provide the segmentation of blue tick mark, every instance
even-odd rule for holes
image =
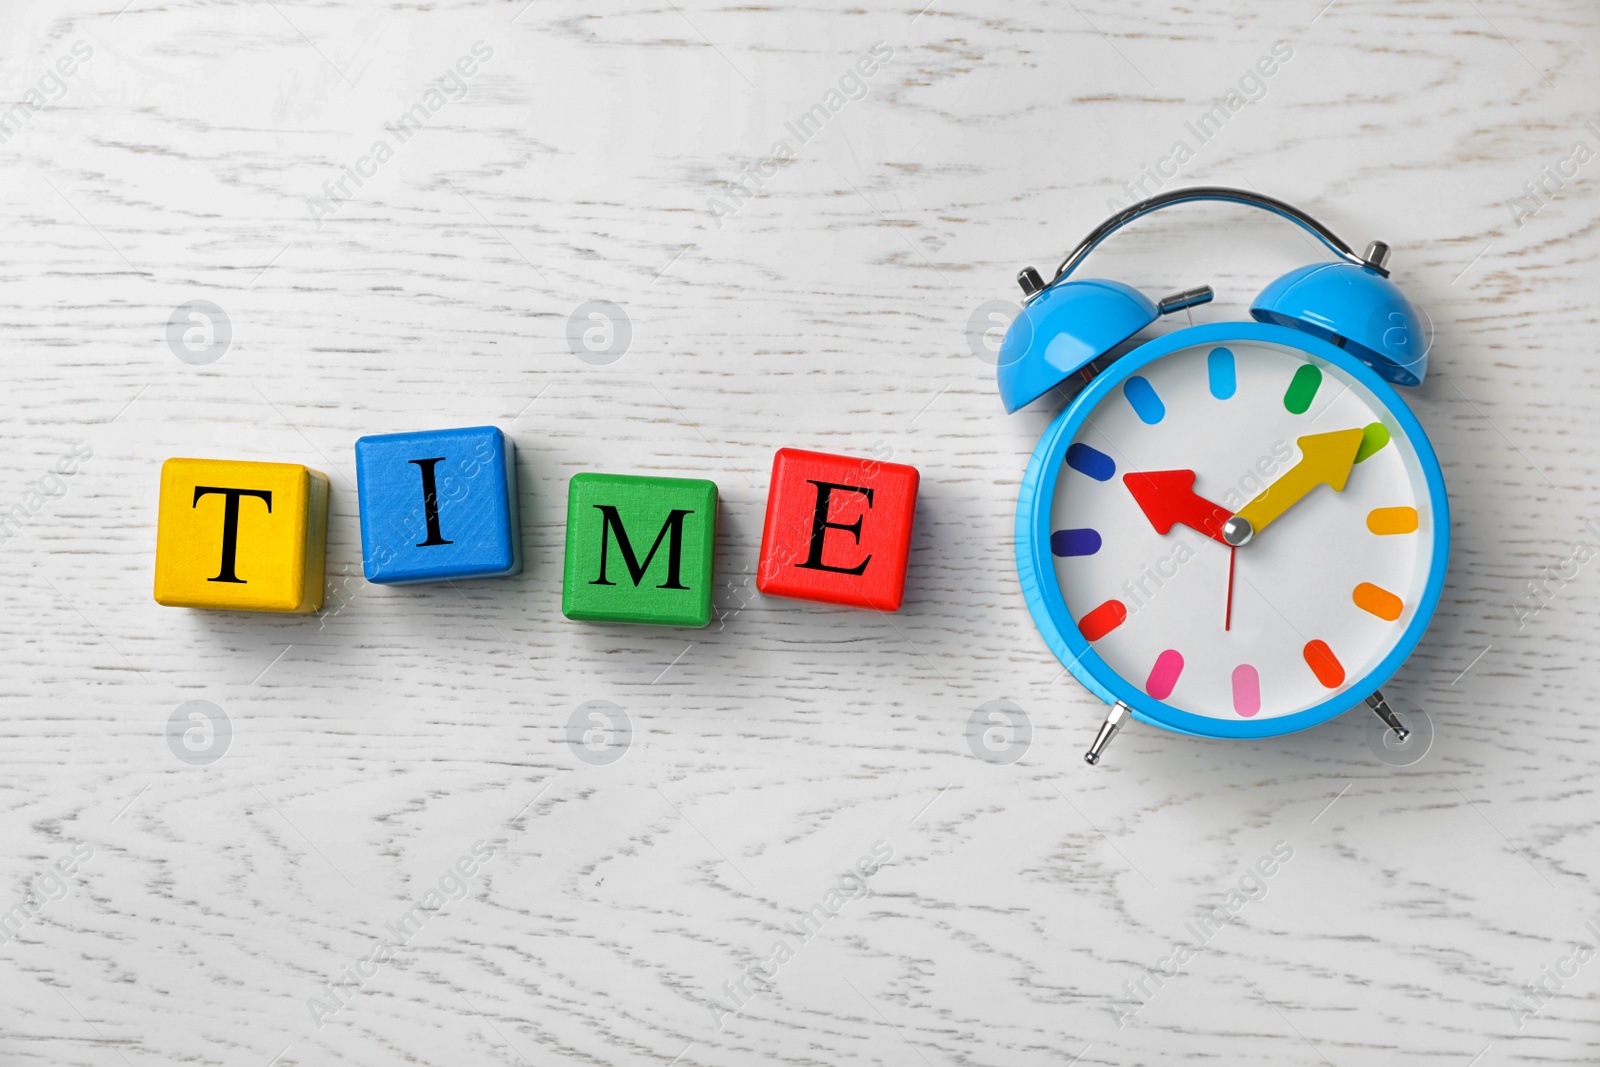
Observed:
[[[1166,412],[1165,406],[1148,380],[1140,376],[1133,376],[1126,380],[1123,388],[1124,394],[1140,419],[1147,425],[1155,425],[1163,419]]]
[[[1065,460],[1069,467],[1098,481],[1109,481],[1115,474],[1116,466],[1112,458],[1088,445],[1081,443],[1074,443],[1067,449]]]
[[[1227,347],[1216,347],[1208,354],[1207,363],[1210,393],[1217,399],[1224,400],[1231,398],[1236,392],[1236,371],[1234,354]]]
[[[1102,547],[1102,539],[1098,532],[1092,528],[1060,530],[1053,532],[1050,539],[1052,551],[1055,555],[1064,557],[1093,555]]]

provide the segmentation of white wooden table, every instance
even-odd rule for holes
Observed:
[[[916,2],[895,8],[446,0],[438,5],[12,0],[3,14],[3,135],[4,553],[0,909],[23,909],[0,946],[0,1062],[7,1064],[1069,1064],[1580,1064],[1600,1060],[1600,963],[1572,955],[1598,913],[1596,561],[1563,563],[1600,537],[1595,288],[1600,161],[1572,159],[1576,142],[1599,151],[1595,8],[1582,0],[1247,0],[1226,4]],[[1096,769],[1080,758],[1104,710],[1065,675],[1029,622],[1012,565],[1011,518],[1024,461],[1053,408],[1002,415],[974,316],[1029,262],[1047,268],[1182,139],[1191,157],[1144,190],[1207,182],[1255,188],[1303,205],[1353,242],[1390,241],[1396,278],[1436,326],[1431,378],[1409,397],[1444,460],[1455,516],[1452,574],[1430,635],[1388,690],[1399,712],[1433,731],[1426,754],[1381,760],[1364,710],[1280,741],[1225,745],[1130,727]],[[314,618],[161,609],[150,598],[158,466],[174,454],[305,462],[332,478],[328,606]],[[497,423],[518,441],[526,569],[516,579],[395,590],[362,582],[351,443],[365,432]],[[722,488],[716,623],[703,632],[568,623],[559,612],[565,481],[584,469],[710,477]],[[924,476],[905,608],[894,617],[760,598],[752,583],[770,459],[782,445],[892,458]],[[1243,211],[1195,205],[1134,226],[1096,265],[1155,294],[1209,282],[1220,294],[1196,319],[1237,318],[1268,279],[1321,254],[1289,226]],[[1032,741],[1013,763],[974,757],[968,719],[996,699],[1025,711]],[[1186,963],[1163,963],[1277,844],[1292,853]],[[808,940],[787,931],[880,843],[893,856]],[[1187,130],[1282,41],[1289,54],[1203,144]],[[625,709],[632,731],[569,744],[568,717],[597,699]],[[214,704],[211,731],[169,746],[168,719],[190,700]],[[627,327],[570,317],[594,299],[621,307]],[[794,949],[769,979],[744,977],[783,936]],[[191,300],[223,311],[171,331],[167,321]],[[1560,571],[1534,615],[1525,584]]]

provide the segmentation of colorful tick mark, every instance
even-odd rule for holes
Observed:
[[[1083,528],[1062,530],[1053,532],[1050,539],[1052,551],[1057,556],[1067,557],[1092,555],[1098,552],[1102,546],[1101,535],[1094,529]]]
[[[1227,347],[1218,347],[1211,350],[1207,357],[1208,384],[1212,397],[1221,400],[1229,399],[1235,394],[1237,386],[1234,354]]]
[[[1414,533],[1418,527],[1418,515],[1416,510],[1410,506],[1373,509],[1367,516],[1367,525],[1370,532],[1382,536]]]
[[[1064,459],[1069,467],[1096,480],[1104,482],[1110,480],[1115,475],[1116,465],[1112,458],[1089,445],[1079,442],[1069,446]]]
[[[1092,642],[1100,639],[1120,626],[1127,618],[1126,608],[1122,602],[1112,599],[1103,603],[1085,615],[1079,622],[1079,628],[1085,639]]]
[[[1231,676],[1233,705],[1236,713],[1242,717],[1252,717],[1259,712],[1261,703],[1260,696],[1259,676],[1257,670],[1249,664],[1241,664],[1234,669]]]
[[[1352,601],[1364,611],[1386,621],[1396,621],[1400,616],[1404,607],[1402,599],[1389,591],[1371,583],[1361,583],[1355,587],[1352,593]]]
[[[1184,667],[1183,657],[1177,650],[1167,649],[1160,654],[1150,672],[1145,685],[1146,693],[1158,700],[1164,700],[1171,695]]]
[[[1124,394],[1137,415],[1146,425],[1154,425],[1162,421],[1166,412],[1165,406],[1149,381],[1143,377],[1135,375],[1129,378],[1123,385]]]
[[[1305,660],[1320,683],[1328,689],[1336,689],[1344,683],[1345,677],[1344,668],[1325,641],[1317,638],[1304,645],[1303,654]]]
[[[1297,415],[1305,413],[1309,408],[1321,384],[1322,372],[1316,365],[1307,363],[1297,369],[1284,396],[1284,405],[1289,412]]]
[[[1358,449],[1354,462],[1358,464],[1366,460],[1386,446],[1391,438],[1388,429],[1380,422],[1375,422],[1363,427],[1363,440]]]

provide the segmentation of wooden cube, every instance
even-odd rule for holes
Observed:
[[[579,473],[569,483],[562,610],[571,619],[704,627],[711,619],[718,487],[708,480]]]
[[[159,499],[154,598],[161,605],[197,608],[306,613],[316,611],[322,604],[329,482],[322,473],[297,464],[182,458],[172,458],[163,463]]]
[[[514,443],[494,426],[364,436],[355,445],[364,569],[367,580],[378,584],[405,584],[515,575],[522,569],[521,544]]]
[[[757,578],[757,589],[766,594],[891,612],[902,605],[920,474],[911,466],[784,448],[776,453],[772,470]]]

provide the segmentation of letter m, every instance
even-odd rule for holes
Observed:
[[[609,585],[617,584],[607,579],[609,545],[613,535],[633,583],[637,587],[647,572],[664,538],[668,538],[668,567],[667,580],[657,588],[682,590],[688,588],[680,582],[682,555],[684,518],[694,512],[684,509],[671,509],[642,564],[638,560],[615,505],[593,505],[602,512],[603,522],[601,534],[600,567],[599,577],[588,584]]]

